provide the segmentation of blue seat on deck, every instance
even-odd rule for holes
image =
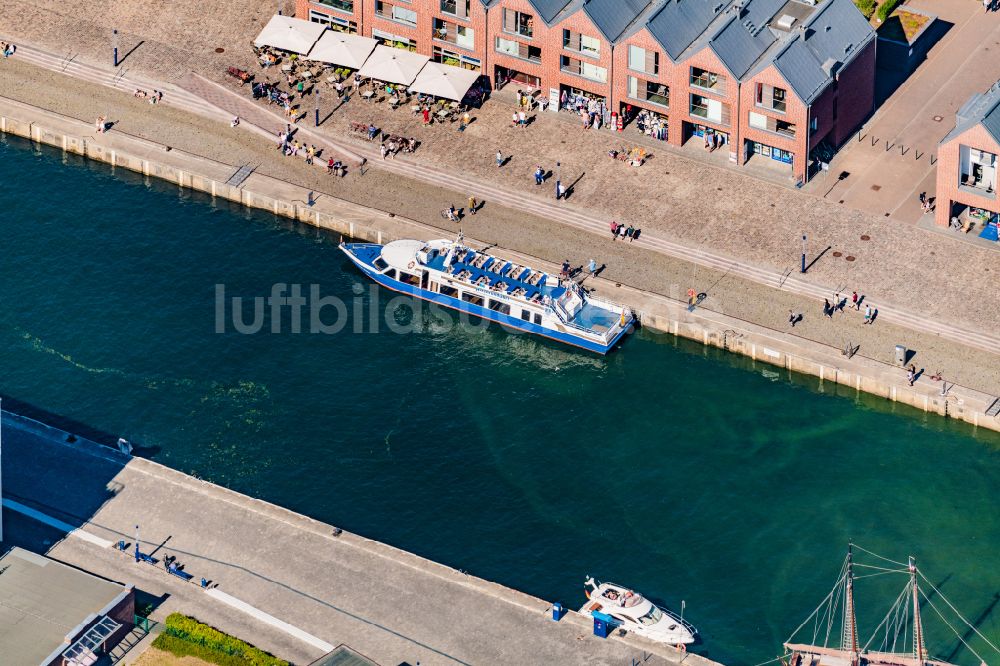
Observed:
[[[491,257],[489,257],[484,263],[481,267],[482,270],[488,270],[488,268],[492,265],[495,260]]]
[[[519,281],[523,281],[531,273],[531,269],[525,267],[518,276],[514,276],[514,280],[515,279]]]

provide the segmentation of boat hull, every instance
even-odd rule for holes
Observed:
[[[629,325],[620,331],[606,344],[587,339],[571,333],[566,333],[525,321],[520,318],[507,315],[449,296],[437,293],[390,278],[376,270],[373,265],[366,263],[351,250],[352,246],[341,242],[340,248],[363,273],[377,284],[390,290],[480,318],[495,322],[512,329],[540,336],[602,355],[606,354],[614,348],[622,338],[632,329]]]

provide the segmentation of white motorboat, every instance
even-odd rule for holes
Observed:
[[[618,628],[637,634],[658,642],[674,645],[686,645],[694,642],[697,631],[692,625],[673,613],[657,606],[637,592],[613,583],[596,583],[592,576],[585,581],[585,591],[589,601],[580,609],[580,614],[591,615],[596,612],[609,616],[618,624]]]

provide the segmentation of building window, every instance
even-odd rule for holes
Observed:
[[[605,83],[607,79],[607,70],[588,62],[584,62],[577,59],[566,56],[561,56],[561,65],[560,69],[565,72],[573,74],[601,83]]]
[[[474,31],[472,28],[445,21],[441,19],[436,18],[433,20],[434,38],[470,50],[474,49]]]
[[[314,0],[317,4],[332,8],[339,11],[350,13],[354,13],[354,0]]]
[[[960,185],[982,191],[991,194],[995,192],[996,186],[997,154],[963,145],[961,145],[959,154],[960,172]]]
[[[320,11],[310,10],[309,17],[310,21],[327,25],[330,29],[351,34],[357,34],[358,27],[356,22],[350,21],[337,16],[333,16]]]
[[[659,53],[656,51],[650,51],[634,45],[629,45],[628,56],[628,66],[631,70],[644,73],[655,76],[658,75]]]
[[[512,40],[500,37],[496,37],[496,51],[500,53],[524,60],[536,63],[541,63],[541,48],[525,44]]]
[[[470,6],[470,0],[440,0],[440,6],[441,12],[465,19],[469,18]]]
[[[726,95],[726,80],[725,76],[696,67],[690,67],[690,85],[696,87],[709,91],[715,94],[722,95]]]
[[[764,84],[758,83],[756,87],[756,106],[785,114],[786,108],[786,92],[784,89]]]
[[[661,106],[665,108],[669,106],[669,87],[665,85],[630,76],[628,78],[628,96],[633,99],[644,101]]]
[[[600,58],[600,40],[596,38],[585,35],[569,30],[563,29],[563,47],[568,50],[574,51],[584,55],[596,58]]]
[[[794,138],[796,133],[796,125],[785,121],[776,119],[751,111],[749,114],[749,125],[754,128],[776,133],[790,138]]]
[[[375,14],[383,18],[401,23],[415,28],[417,24],[417,16],[416,12],[410,9],[386,2],[381,0],[377,0],[375,4]]]
[[[503,8],[503,31],[512,34],[514,34],[529,38],[533,37],[533,27],[534,17],[527,13],[515,11]]]
[[[693,94],[690,97],[690,114],[695,117],[701,118],[720,125],[728,126],[730,122],[730,113],[728,104],[723,104],[720,101]]]
[[[414,52],[417,50],[417,42],[414,40],[375,29],[374,28],[371,36],[381,44]]]
[[[460,67],[474,71],[480,71],[482,62],[478,59],[454,52],[446,50],[435,45],[432,50],[432,61],[444,64]]]

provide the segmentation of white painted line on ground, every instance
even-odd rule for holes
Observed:
[[[217,589],[217,588],[207,590],[206,594],[265,623],[277,628],[292,636],[301,640],[327,653],[333,650],[335,646],[312,635],[305,631],[276,618],[265,612]]]
[[[15,511],[48,525],[67,532],[68,536],[74,536],[83,540],[104,548],[108,548],[112,546],[114,542],[101,538],[75,527],[70,524],[47,515],[41,512],[9,499],[2,499],[2,505],[11,510]]]

